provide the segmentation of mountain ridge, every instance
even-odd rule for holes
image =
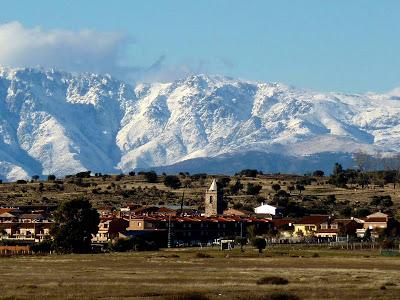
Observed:
[[[116,79],[109,75],[89,74],[79,74],[34,68],[0,68],[0,178],[7,180],[26,178],[35,174],[52,174],[62,176],[84,170],[100,172],[126,172],[133,169],[143,169],[178,164],[200,158],[214,158],[228,155],[232,162],[236,154],[239,159],[246,159],[245,152],[265,153],[267,157],[277,153],[281,157],[300,158],[315,157],[324,153],[344,154],[349,157],[360,149],[371,154],[378,152],[389,153],[398,151],[400,131],[400,90],[394,90],[386,94],[367,93],[363,94],[325,93],[297,88],[278,83],[267,83],[241,80],[215,75],[194,75],[169,83],[143,83],[132,85]],[[220,164],[222,174],[225,168]],[[218,159],[214,160],[218,169]],[[246,167],[245,160],[240,165]]]

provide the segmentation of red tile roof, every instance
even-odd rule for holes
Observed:
[[[311,216],[306,216],[299,220],[294,222],[294,224],[321,224],[325,222],[329,219],[329,216],[327,215],[309,215]]]

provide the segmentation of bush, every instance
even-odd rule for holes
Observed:
[[[174,295],[172,295],[166,298],[168,300],[209,300],[210,298],[200,293],[196,292],[189,292],[180,294]]]
[[[273,293],[267,296],[261,299],[265,300],[299,300],[301,299],[297,296],[296,295],[284,292],[276,292],[278,293]]]
[[[198,252],[197,254],[196,252],[196,258],[212,258],[212,256],[208,254],[202,252]]]
[[[50,253],[53,249],[54,251],[53,241],[50,239],[45,239],[39,243],[33,244],[30,246],[30,250],[34,252],[35,253]]]
[[[134,240],[129,238],[120,238],[114,241],[109,244],[109,248],[111,251],[120,252],[125,252],[133,250],[134,246]]]
[[[281,277],[275,276],[267,276],[260,278],[257,282],[258,285],[264,285],[268,284],[275,285],[286,285],[290,282],[286,279]]]

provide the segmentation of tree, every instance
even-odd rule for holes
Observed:
[[[236,180],[235,184],[231,186],[230,187],[230,193],[234,195],[238,194],[239,191],[243,189],[244,186],[243,185],[240,181],[239,179],[237,180]]]
[[[130,176],[135,176],[135,172],[133,171],[131,171],[127,174]]]
[[[158,177],[155,171],[150,171],[148,172],[140,172],[139,175],[143,175],[148,183],[156,183],[158,178]]]
[[[334,205],[336,203],[336,199],[335,195],[331,194],[332,195],[328,195],[326,199],[326,204],[330,205]]]
[[[295,190],[295,186],[293,185],[289,185],[288,188],[289,193],[291,193]]]
[[[324,171],[320,170],[317,170],[313,172],[313,176],[318,177],[323,177],[324,175]]]
[[[376,206],[379,206],[381,203],[381,199],[382,201],[381,197],[374,195],[376,196],[373,196],[370,202],[370,205],[378,207]]]
[[[381,204],[386,207],[388,207],[393,206],[393,202],[390,195],[386,196],[382,196],[381,199]]]
[[[255,225],[251,225],[246,228],[248,236],[249,241],[253,244],[254,241],[256,237],[256,229]]]
[[[180,179],[176,176],[172,175],[166,175],[164,179],[164,185],[173,189],[177,189],[181,187],[181,183]]]
[[[50,232],[53,237],[55,250],[60,253],[88,253],[91,249],[91,237],[98,232],[99,216],[97,210],[93,208],[88,200],[82,198],[78,198],[61,203],[54,215],[55,225],[52,227]]]
[[[335,163],[333,171],[333,175],[335,176],[339,174],[343,173],[343,168],[341,164],[337,163]]]
[[[262,173],[257,170],[253,169],[243,169],[245,170],[241,170],[238,174],[239,175],[247,177],[253,177],[253,178],[257,177],[258,174],[260,174]]]
[[[301,195],[301,192],[305,190],[305,189],[304,185],[296,184],[296,188],[299,192]]]
[[[257,184],[249,183],[247,185],[247,192],[246,190],[247,195],[258,195],[262,188],[262,186]]]
[[[370,184],[370,179],[368,175],[366,173],[360,172],[357,177],[356,181],[358,185],[359,185],[364,189],[365,186],[369,186],[367,185]]]
[[[267,244],[266,245],[266,240],[263,238],[255,238],[254,243],[253,241],[253,246],[257,248],[258,249],[260,254],[261,254],[263,249],[265,249]]]
[[[54,175],[48,175],[47,181],[48,179],[48,181],[52,181],[56,180],[56,176]]]
[[[238,236],[238,237],[235,238],[235,242],[241,246],[241,252],[244,252],[243,246],[247,244],[247,238]]]
[[[35,181],[39,180],[40,176],[38,175],[33,175],[32,178],[33,181]]]
[[[272,188],[275,192],[276,194],[281,188],[282,187],[278,184],[272,184],[271,188],[272,186]]]

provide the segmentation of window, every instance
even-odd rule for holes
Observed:
[[[105,228],[108,228],[108,224],[103,224],[104,229]]]
[[[213,202],[213,196],[210,196],[209,201],[211,205]]]
[[[141,226],[141,222],[138,222],[137,225],[138,226],[140,227]]]

